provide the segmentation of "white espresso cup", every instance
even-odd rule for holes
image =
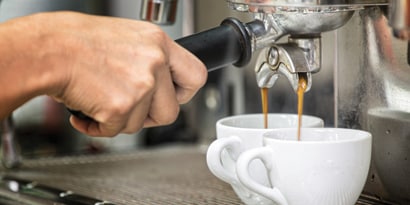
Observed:
[[[264,146],[247,151],[241,154],[237,161],[236,166],[237,175],[242,184],[249,189],[271,200],[279,205],[354,205],[360,196],[366,180],[369,169],[371,156],[371,133],[359,130],[338,128],[303,128],[301,131],[301,140],[297,141],[297,129],[287,128],[289,129],[279,129],[265,134],[263,140]],[[261,183],[254,179],[249,168],[253,160],[262,161],[269,175],[269,182]]]
[[[273,204],[271,201],[245,188],[239,181],[236,175],[236,160],[241,153],[246,150],[263,146],[262,142],[263,134],[276,128],[282,128],[297,127],[298,123],[298,118],[297,114],[268,114],[268,129],[264,129],[264,118],[263,114],[245,114],[243,115],[232,116],[221,119],[216,123],[217,139],[211,143],[207,151],[207,163],[208,167],[213,174],[220,179],[230,184],[240,199],[247,205],[260,204]],[[267,177],[267,173],[262,163],[255,161],[250,166],[250,174],[260,183],[264,183],[268,182]],[[302,115],[302,127],[323,127],[324,124],[322,119],[318,117]]]

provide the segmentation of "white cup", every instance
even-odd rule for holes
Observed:
[[[354,205],[358,199],[364,186],[367,176],[370,164],[371,152],[371,134],[364,131],[351,129],[333,128],[303,128],[301,131],[301,141],[297,141],[297,129],[287,128],[289,129],[279,129],[265,134],[263,140],[264,146],[247,151],[241,154],[237,161],[236,166],[237,175],[242,184],[249,189],[271,200],[279,205]],[[248,169],[252,161],[257,159],[262,161],[269,174],[269,182],[261,183],[255,180]]]
[[[297,114],[268,114],[268,129],[264,129],[264,121],[263,114],[247,114],[228,117],[221,119],[216,123],[217,139],[210,144],[207,153],[207,163],[208,167],[213,174],[220,179],[230,184],[240,199],[247,205],[258,204],[273,204],[271,201],[245,188],[239,181],[236,175],[236,160],[241,153],[246,150],[262,146],[262,142],[263,134],[276,128],[282,128],[297,127],[298,122],[298,118]],[[250,174],[260,183],[267,182],[267,174],[265,168],[261,162],[256,161],[252,162]],[[302,127],[323,127],[323,119],[314,116],[302,115]]]

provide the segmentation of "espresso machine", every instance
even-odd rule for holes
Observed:
[[[268,88],[275,89],[280,79],[287,81],[287,92],[274,91],[270,109],[276,111],[283,106],[274,101],[286,98],[292,90],[296,91],[300,75],[307,78],[308,86],[306,95],[313,93],[305,102],[310,109],[310,114],[317,115],[325,119],[327,126],[332,126],[367,130],[373,134],[372,164],[363,193],[370,200],[382,204],[408,204],[410,200],[410,128],[410,71],[407,71],[410,61],[408,46],[410,16],[409,15],[410,4],[405,0],[322,0],[227,0],[228,5],[232,10],[251,15],[251,20],[246,24],[230,18],[226,19],[217,27],[176,41],[195,54],[205,63],[210,70],[228,66],[232,64],[237,67],[251,67],[251,77],[258,88]],[[326,71],[325,78],[332,83],[324,85],[332,88],[331,92],[315,92],[323,87],[315,87],[315,76]],[[246,94],[248,87],[244,86],[244,102],[254,106],[244,108],[242,112],[260,112],[260,108],[254,109],[257,96]],[[169,13],[165,15],[146,15],[141,18],[158,23],[170,23]],[[322,66],[322,62],[332,60],[331,65]],[[327,114],[322,116],[321,109],[326,109]],[[326,33],[325,46],[321,37]],[[170,0],[161,2],[170,5]],[[155,8],[166,8],[163,4]],[[237,79],[243,83],[247,80]],[[319,96],[323,93],[328,97]],[[218,52],[218,56],[211,55]],[[283,105],[290,101],[283,101]]]

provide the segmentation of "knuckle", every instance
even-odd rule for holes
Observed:
[[[156,68],[164,66],[169,64],[169,59],[167,54],[168,52],[167,47],[166,45],[169,40],[166,34],[162,30],[158,29],[154,29],[151,34],[152,41],[154,41],[154,43],[150,45],[150,48],[148,48],[149,52],[146,52],[145,55],[146,59],[146,63],[152,68]]]
[[[148,57],[147,62],[148,64],[151,69],[156,69],[162,67],[163,67],[168,64],[168,58],[165,52],[162,48],[158,47],[154,48],[156,49],[151,49],[149,53],[147,59]]]
[[[155,26],[150,30],[151,32],[151,36],[159,42],[163,42],[163,41],[167,40],[168,36],[160,27],[156,26]]]
[[[107,102],[107,106],[106,111],[107,109],[107,113],[105,116],[105,121],[117,121],[114,119],[118,119],[119,120],[125,118],[129,112],[133,104],[133,102],[131,99],[131,98],[124,97],[122,98],[112,98]]]
[[[141,100],[147,96],[154,92],[157,83],[154,76],[150,75],[146,75],[148,76],[144,76],[144,80],[136,81],[134,87],[135,88],[137,89],[135,93],[136,93],[136,100]]]

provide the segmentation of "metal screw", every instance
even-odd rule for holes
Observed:
[[[279,62],[279,52],[277,48],[275,47],[271,47],[268,52],[268,57],[267,61],[270,66],[276,66]]]

